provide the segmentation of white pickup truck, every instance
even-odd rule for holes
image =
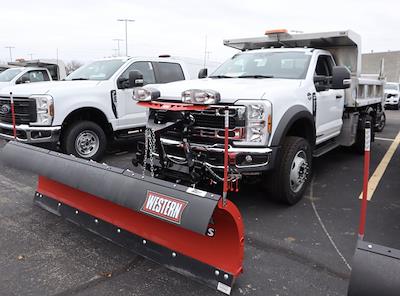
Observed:
[[[400,109],[400,85],[399,83],[391,82],[387,82],[385,85],[384,91],[385,97],[385,108],[390,109],[388,108],[392,108],[398,110]]]
[[[181,131],[171,129],[161,135],[161,142],[166,155],[163,173],[176,179],[178,174],[188,173],[185,147],[190,143],[191,177],[196,176],[197,181],[212,180],[220,183],[223,167],[224,109],[229,108],[229,146],[230,168],[237,177],[252,182],[258,180],[267,185],[274,197],[283,202],[293,204],[300,200],[310,179],[313,158],[321,155],[340,145],[353,146],[360,152],[364,149],[364,128],[367,120],[373,123],[382,112],[384,78],[381,74],[374,79],[361,76],[360,36],[351,31],[342,31],[306,34],[291,34],[279,30],[266,32],[266,36],[223,41],[225,45],[241,50],[221,66],[207,78],[194,81],[177,82],[159,86],[155,89],[145,86],[143,90],[136,89],[134,98],[141,101],[182,102],[211,105],[208,109],[201,111],[191,111],[190,117],[192,121],[190,137],[183,142]],[[166,110],[152,110],[149,115],[150,125],[164,124],[165,118],[171,118]],[[138,160],[141,152],[139,146]]]
[[[128,78],[138,70],[143,74],[143,84],[156,84],[188,79],[196,77],[198,70],[193,64],[186,66],[185,62],[172,58],[131,58],[121,57],[98,60],[83,66],[72,73],[63,81],[19,85],[0,90],[0,138],[11,139],[13,134],[10,107],[10,92],[13,96],[15,104],[17,137],[18,141],[35,144],[60,144],[63,152],[88,159],[99,159],[103,154],[109,142],[116,138],[126,138],[139,135],[146,123],[146,109],[133,105],[131,99],[134,80]]]

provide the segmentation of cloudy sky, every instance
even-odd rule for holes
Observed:
[[[77,60],[82,62],[113,55],[117,46],[113,38],[125,38],[124,24],[115,20],[119,18],[129,18],[137,20],[129,24],[128,31],[129,55],[152,56],[162,54],[199,58],[203,59],[206,35],[210,60],[222,61],[233,54],[234,50],[222,46],[222,39],[258,36],[263,34],[266,29],[283,28],[308,32],[351,29],[362,35],[363,45],[362,52],[396,50],[400,50],[400,2],[393,0],[338,0],[332,1],[310,0],[273,0],[204,0],[200,1],[186,0],[111,0],[64,0],[22,0],[16,1],[0,0],[1,13],[0,22],[0,61],[9,61],[9,52],[6,46],[14,46],[13,58],[29,58],[32,53],[34,58],[55,58],[58,48],[59,58],[66,61]],[[121,54],[126,46],[121,42]]]

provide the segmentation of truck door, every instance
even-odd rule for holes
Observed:
[[[318,58],[315,71],[314,82],[316,90],[315,114],[316,122],[316,145],[328,139],[339,135],[342,125],[342,117],[344,105],[344,90],[338,90],[330,89],[330,87],[332,76],[332,69],[335,64],[331,56],[322,54]]]
[[[146,121],[146,109],[137,105],[135,101],[132,98],[133,92],[133,88],[125,88],[123,89],[117,88],[115,96],[113,100],[113,110],[116,115],[118,119],[118,129],[126,129],[139,126],[144,126]],[[144,61],[140,61],[132,63],[120,76],[127,79],[129,78],[129,72],[134,70],[138,70],[143,74],[144,84],[151,84],[155,83],[155,76],[152,62]]]

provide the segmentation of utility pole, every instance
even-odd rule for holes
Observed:
[[[118,48],[116,49],[112,49],[114,53],[113,54],[114,58],[115,57],[119,56],[119,49]]]
[[[124,22],[125,22],[125,40],[126,49],[125,51],[127,57],[128,55],[128,32],[127,34],[128,30],[128,22],[133,22],[136,20],[130,19],[117,19],[117,21]]]
[[[30,56],[30,60],[33,60],[33,53],[29,53],[26,55]]]
[[[116,56],[120,56],[120,41],[123,41],[125,39],[121,39],[115,38],[117,39],[113,39],[113,41],[117,41],[117,43],[118,55]]]
[[[205,37],[204,55],[203,68],[206,68],[207,50],[207,34]]]
[[[4,48],[8,48],[9,49],[10,61],[11,63],[12,61],[12,49],[16,48],[13,46],[7,46]]]

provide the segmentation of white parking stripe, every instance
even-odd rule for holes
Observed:
[[[370,177],[368,185],[368,195],[366,199],[371,200],[374,193],[386,169],[396,150],[400,143],[400,132],[399,132],[396,137],[393,141],[389,148],[376,169],[372,176]],[[362,191],[360,195],[359,194],[359,199],[362,199]]]
[[[375,140],[389,141],[392,142],[396,139],[385,138],[381,137],[375,137]]]

